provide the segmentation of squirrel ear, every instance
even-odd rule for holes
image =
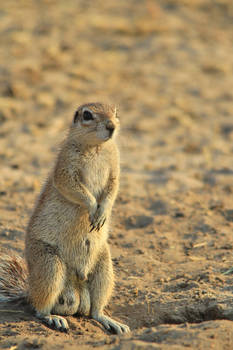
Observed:
[[[74,115],[73,121],[74,125],[78,120],[79,115],[79,111],[76,111]]]

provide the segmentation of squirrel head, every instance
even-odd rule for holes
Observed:
[[[99,103],[89,103],[80,106],[76,111],[74,115],[73,121],[70,129],[70,133],[72,137],[84,144],[92,146],[99,145],[109,140],[114,138],[119,128],[119,119],[117,118],[116,107],[107,104]]]

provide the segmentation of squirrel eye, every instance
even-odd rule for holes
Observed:
[[[83,120],[87,121],[92,120],[94,119],[92,113],[88,111],[84,111],[83,114]]]

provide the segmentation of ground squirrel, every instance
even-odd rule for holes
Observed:
[[[119,174],[119,155],[117,146],[114,140],[119,124],[115,108],[101,103],[91,103],[80,106],[75,113],[67,138],[62,145],[55,164],[41,192],[28,225],[26,236],[26,247],[25,252],[28,271],[28,281],[25,277],[26,273],[19,260],[12,262],[11,258],[2,258],[0,264],[0,277],[9,270],[10,263],[15,269],[16,277],[27,290],[26,294],[31,304],[36,311],[36,315],[50,326],[62,331],[68,331],[68,323],[62,315],[71,315],[75,314],[88,315],[99,322],[108,330],[118,333],[129,332],[129,327],[104,315],[103,310],[109,300],[113,287],[113,271],[111,257],[107,241],[110,216],[113,204],[118,190]],[[13,300],[14,290],[11,296],[3,282],[0,282],[0,300]]]

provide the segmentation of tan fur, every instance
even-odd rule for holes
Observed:
[[[26,242],[26,257],[29,273],[29,298],[39,317],[43,318],[47,323],[65,331],[68,327],[66,320],[59,316],[52,316],[51,312],[64,315],[79,313],[89,315],[103,324],[107,329],[120,333],[129,331],[128,327],[113,320],[103,314],[103,310],[110,298],[113,287],[113,272],[111,258],[107,241],[109,224],[112,207],[117,194],[119,178],[119,154],[114,138],[119,126],[115,108],[104,104],[97,103],[83,105],[78,109],[66,140],[62,145],[55,165],[39,197],[27,229]],[[85,113],[91,113],[94,119],[89,121],[84,120]],[[112,137],[110,131],[115,128]]]

